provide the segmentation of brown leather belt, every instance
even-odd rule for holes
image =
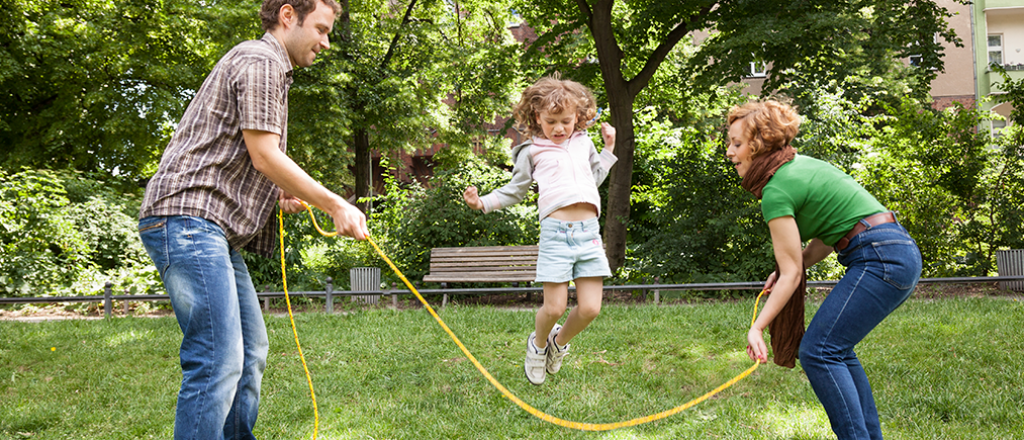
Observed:
[[[834,247],[837,252],[843,250],[848,246],[851,239],[868,228],[862,222],[867,222],[872,227],[887,223],[895,223],[896,219],[894,215],[891,211],[880,213],[865,217],[862,221],[858,221],[848,234],[847,234],[836,243]]]

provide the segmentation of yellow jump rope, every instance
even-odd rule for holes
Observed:
[[[466,356],[488,381],[507,398],[527,412],[540,419],[556,425],[568,428],[587,431],[603,431],[638,425],[666,418],[690,408],[726,389],[753,373],[762,362],[758,359],[750,368],[707,393],[684,404],[662,412],[619,422],[609,423],[589,423],[564,420],[545,413],[531,406],[513,394],[493,377],[471,353],[401,272],[381,250],[371,237],[365,237],[371,245],[422,304]],[[295,340],[309,386],[314,410],[315,421],[313,439],[317,438],[319,418],[315,394],[311,378],[300,344],[291,308],[285,275],[284,234],[282,211],[278,211],[281,252],[282,278],[288,312]],[[325,232],[319,226],[309,205],[302,201],[318,233],[328,237],[337,236],[337,231]],[[751,326],[756,319],[759,301],[765,292],[763,289],[756,298]]]

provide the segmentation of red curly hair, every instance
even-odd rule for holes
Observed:
[[[732,108],[727,115],[728,126],[732,126],[734,122],[740,121],[743,133],[749,140],[752,159],[786,147],[795,137],[798,132],[801,121],[799,115],[794,108],[787,104],[777,101],[769,100],[761,102],[752,102]]]

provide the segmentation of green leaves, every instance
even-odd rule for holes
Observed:
[[[1021,211],[1020,197],[1009,171],[1020,167],[1020,155],[998,155],[992,137],[976,129],[987,116],[981,110],[955,105],[939,112],[905,97],[898,107],[887,107],[887,115],[875,123],[881,127],[868,141],[867,154],[861,157],[862,166],[855,174],[862,184],[886,206],[899,212],[900,220],[921,246],[925,264],[924,276],[988,276],[994,268],[994,250],[1020,241],[1016,239]]]
[[[117,285],[128,279],[133,286],[154,287],[156,275],[137,235],[135,217],[125,213],[136,211],[138,202],[129,196],[114,194],[108,191],[96,191],[85,197],[79,191],[96,183],[77,175],[41,170],[28,170],[12,175],[0,172],[0,267],[4,268],[0,278],[0,296],[29,296],[95,294],[101,291],[104,282],[111,281]]]
[[[371,153],[366,148],[383,154],[399,151],[427,150],[438,144],[458,145],[481,144],[489,135],[486,124],[509,113],[518,78],[517,44],[505,28],[511,16],[501,1],[477,0],[454,3],[419,0],[396,2],[368,0],[349,3],[347,13],[340,18],[331,36],[332,48],[322,53],[314,66],[296,71],[296,83],[291,92],[290,151],[301,165],[313,170],[329,181],[340,182],[350,174],[348,166],[353,165],[366,182],[356,182],[357,197],[369,196],[369,170],[361,175],[359,169],[369,167]]]
[[[68,168],[141,178],[152,172],[173,126],[183,111],[193,90],[197,89],[223,46],[237,41],[239,30],[243,36],[246,26],[237,26],[230,40],[216,40],[206,25],[212,10],[224,10],[223,5],[209,10],[197,2],[177,0],[156,3],[139,0],[120,1],[92,0],[64,1],[50,0],[14,0],[0,10],[0,58],[4,64],[0,70],[0,144],[10,147],[0,150],[0,166],[13,170],[21,166],[56,169]]]
[[[484,165],[479,159],[469,158],[456,169],[439,170],[427,188],[416,185],[402,189],[393,179],[389,184],[387,195],[380,198],[380,210],[370,219],[388,239],[384,249],[394,260],[403,262],[408,269],[407,274],[418,278],[427,272],[430,248],[445,247],[536,244],[538,238],[539,226],[534,193],[519,204],[486,214],[473,210],[466,205],[462,197],[463,191],[470,185],[476,186],[482,196],[507,183],[512,175],[506,171]]]

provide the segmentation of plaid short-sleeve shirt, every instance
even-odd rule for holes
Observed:
[[[268,32],[259,40],[246,41],[236,46],[219,61],[190,103],[162,157],[157,172],[148,182],[139,217],[185,215],[201,217],[214,222],[224,229],[230,246],[234,249],[243,248],[266,255],[273,251],[277,233],[269,219],[277,199],[278,189],[268,178],[254,168],[243,139],[242,130],[250,129],[276,133],[281,136],[280,149],[286,151],[289,88],[292,82],[292,69],[287,53],[281,43]]]

